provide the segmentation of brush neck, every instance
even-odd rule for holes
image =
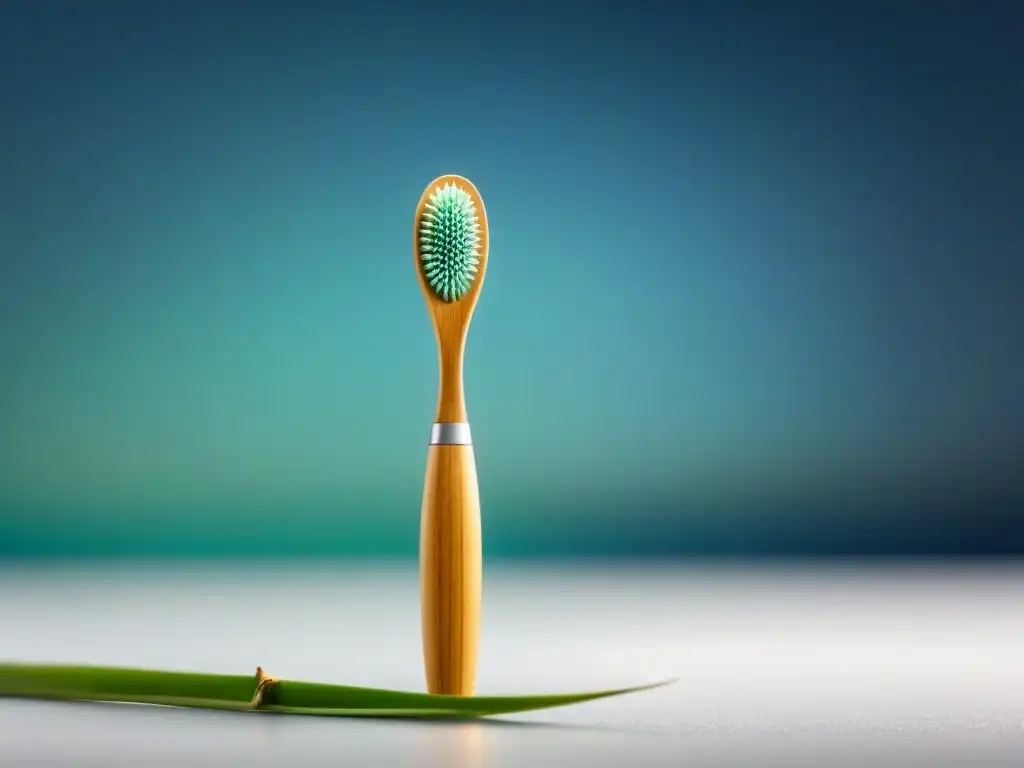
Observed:
[[[456,343],[439,343],[439,386],[438,405],[435,422],[468,422],[464,395],[463,378],[464,336]]]

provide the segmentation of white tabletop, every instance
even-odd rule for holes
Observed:
[[[756,766],[779,765],[1021,766],[1024,756],[1024,568],[731,565],[646,566],[591,563],[565,566],[485,564],[485,604],[478,693],[568,692],[679,678],[670,688],[559,709],[470,724],[351,720],[207,712],[143,706],[0,700],[0,766],[59,765],[395,765],[496,766],[589,765]],[[422,690],[416,565],[291,566],[249,564],[191,567],[129,565],[0,569],[0,659],[69,662],[250,674],[257,664],[283,678]]]

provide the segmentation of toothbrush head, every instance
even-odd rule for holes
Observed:
[[[436,186],[426,199],[419,225],[418,236],[418,251],[422,273],[432,292],[444,302],[455,302],[467,295],[478,272],[481,238],[479,215],[472,196],[457,184],[449,181],[442,186]]]

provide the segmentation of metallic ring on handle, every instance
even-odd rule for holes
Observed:
[[[472,445],[472,440],[469,422],[441,422],[432,424],[430,441],[430,445]]]

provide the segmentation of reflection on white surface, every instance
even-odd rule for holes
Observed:
[[[425,724],[244,716],[137,707],[0,701],[0,764],[10,765],[58,762],[72,755],[109,766],[141,760],[194,760],[202,754],[219,764],[276,764],[302,756],[311,765],[363,760],[394,765],[666,764],[671,765],[767,764],[804,755],[828,756],[832,766],[889,758],[930,765],[1019,764],[1024,741],[1024,571],[1009,567],[745,566],[642,566],[594,563],[562,567],[493,565],[486,570],[479,693],[535,693],[602,688],[679,677],[672,687],[631,696],[509,718],[509,724]],[[280,677],[422,690],[416,565],[286,567],[273,564],[184,567],[127,565],[49,569],[12,567],[0,570],[0,659],[61,661],[250,674],[258,663]]]

